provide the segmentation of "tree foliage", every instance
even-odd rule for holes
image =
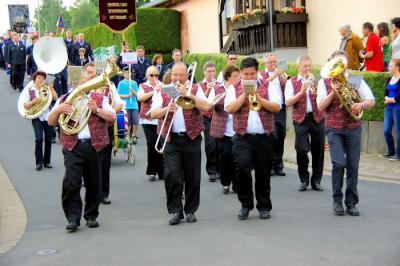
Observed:
[[[98,7],[92,2],[96,2],[98,1],[88,0],[77,0],[73,6],[69,8],[68,12],[71,18],[71,24],[68,26],[71,28],[81,28],[97,24],[99,22],[98,15]]]

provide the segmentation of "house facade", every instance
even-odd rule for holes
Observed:
[[[294,60],[300,53],[308,53],[316,64],[323,64],[332,52],[338,48],[340,43],[339,26],[344,23],[352,25],[353,31],[360,35],[362,23],[369,21],[375,24],[382,22],[389,22],[392,17],[399,16],[400,0],[383,0],[379,1],[373,0],[311,0],[155,0],[143,7],[165,7],[174,9],[181,12],[181,50],[193,53],[215,53],[233,50],[241,54],[261,55],[273,49],[282,59]],[[269,10],[273,10],[271,17]]]

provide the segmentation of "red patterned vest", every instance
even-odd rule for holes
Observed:
[[[186,130],[186,134],[187,134],[189,138],[193,140],[199,136],[204,129],[204,126],[202,116],[200,112],[196,107],[192,109],[183,109],[183,113]],[[161,132],[162,136],[166,137],[167,131],[170,125],[173,113],[169,113],[164,127],[163,132]],[[161,94],[163,101],[162,107],[166,107],[170,103],[170,99],[164,91],[161,91]],[[191,93],[192,95],[196,95],[199,86],[193,85]],[[159,119],[158,129],[160,130],[163,119]],[[169,142],[169,138],[167,141]]]
[[[340,130],[346,127],[350,129],[353,129],[361,125],[361,121],[359,120],[355,120],[349,115],[345,109],[340,107],[340,101],[335,97],[334,97],[329,107],[326,108],[326,110],[325,125],[330,128],[334,128],[335,129]],[[326,85],[327,94],[330,94],[332,90],[331,83],[331,79],[324,79],[325,87]]]
[[[247,128],[249,113],[250,110],[248,101],[247,99],[242,106],[233,116],[233,128],[236,133],[242,136],[247,133]],[[272,113],[263,108],[262,107],[258,113],[260,118],[266,134],[270,135],[274,127],[273,117]],[[257,91],[262,98],[269,100],[268,93],[268,89],[269,81],[263,80],[258,86]],[[242,88],[240,83],[234,85],[235,90],[237,98],[242,94]]]
[[[224,101],[225,97],[223,97],[219,102],[215,104],[213,112],[210,131],[210,135],[215,138],[223,138],[225,133],[227,120],[229,115],[224,109]],[[225,92],[225,87],[222,85],[218,84],[215,88],[215,94],[217,95]]]
[[[284,94],[285,90],[286,80],[282,79],[279,75],[278,77],[280,84],[281,89],[283,98],[281,99],[283,99],[283,103],[285,103],[285,92]],[[261,71],[260,73],[263,79],[266,80],[270,77],[269,73],[265,71]]]
[[[88,122],[89,129],[91,136],[91,144],[94,148],[98,152],[102,150],[102,149],[109,144],[108,125],[103,119],[96,115],[91,114]],[[76,145],[78,141],[77,135],[66,135],[61,129],[60,136],[60,142],[67,150],[72,151]],[[94,100],[99,108],[103,107],[102,106],[103,98],[104,97],[103,93],[93,92],[90,94],[90,98]],[[60,103],[64,102],[65,95],[60,99]]]
[[[146,100],[147,101],[141,102],[140,109],[139,117],[145,119],[151,120],[151,118],[150,114],[146,115],[146,113],[150,110],[152,103],[152,97],[151,97]],[[143,88],[144,92],[144,93],[148,93],[154,90],[153,89],[153,88],[144,84],[139,85]]]
[[[204,93],[206,92],[207,88],[207,82],[203,82],[198,84],[202,89]],[[209,118],[211,118],[213,113],[213,110],[212,110],[205,112],[201,112],[203,116],[205,116]]]
[[[307,94],[305,94],[298,102],[293,105],[292,115],[292,119],[296,122],[300,124],[303,122],[307,113]],[[309,93],[309,98],[311,102],[312,106],[313,116],[314,120],[318,123],[324,118],[324,112],[322,112],[318,111],[317,103],[316,101],[317,95],[312,93]],[[290,80],[292,83],[294,91],[294,95],[295,95],[301,90],[302,84],[300,80],[298,80],[297,75],[296,77],[292,77]]]

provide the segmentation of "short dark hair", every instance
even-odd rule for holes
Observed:
[[[162,59],[163,58],[161,54],[155,54],[152,59],[152,65],[156,65],[157,64],[157,60],[161,58]]]
[[[145,49],[143,45],[139,45],[136,47],[136,51],[137,50],[141,49],[145,51]]]
[[[239,72],[239,68],[235,66],[231,65],[228,66],[223,69],[223,77],[226,82],[230,77],[231,77],[234,72]]]
[[[362,27],[364,28],[362,29],[367,29],[371,32],[373,32],[373,28],[374,28],[373,24],[369,22],[364,22]]]
[[[229,55],[237,55],[236,52],[232,51],[230,51],[227,53],[227,57],[229,57]]]
[[[400,29],[400,17],[396,17],[392,19],[391,22],[395,27]]]
[[[84,70],[88,69],[86,68],[90,66],[92,67],[95,67],[95,64],[92,62],[87,63],[84,67]]]
[[[179,52],[182,56],[182,51],[180,49],[176,48],[174,50],[173,48],[172,55],[173,55],[177,52]]]
[[[240,70],[242,70],[246,68],[255,68],[257,71],[259,67],[259,64],[257,60],[255,58],[251,57],[248,57],[244,59],[243,60],[240,65]]]
[[[387,36],[389,36],[389,31],[388,24],[386,22],[382,22],[378,24],[377,23],[378,35],[381,38]]]
[[[37,76],[43,76],[45,80],[47,76],[47,74],[43,71],[37,70],[39,71],[37,71],[33,74],[32,79],[34,81],[36,80]]]

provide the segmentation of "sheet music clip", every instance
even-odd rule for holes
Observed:
[[[166,93],[169,98],[173,98],[174,99],[178,97],[179,95],[179,93],[174,84],[167,84],[169,85],[165,85],[160,88]]]
[[[363,78],[362,75],[350,75],[348,79],[349,86],[350,86],[355,89],[358,90],[360,88],[361,82]]]

